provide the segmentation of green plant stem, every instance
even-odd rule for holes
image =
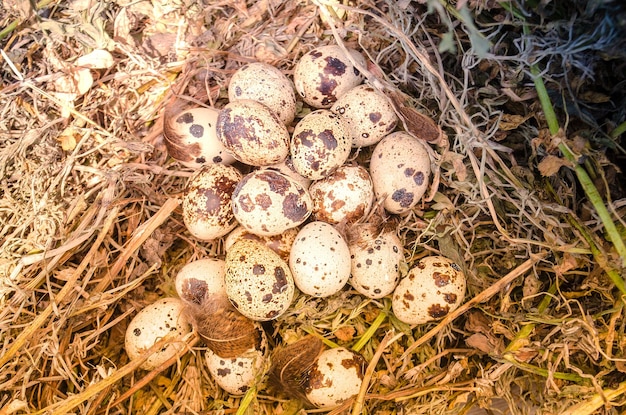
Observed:
[[[556,372],[526,363],[517,361],[512,354],[505,354],[502,359],[495,359],[503,363],[509,363],[518,368],[524,371],[536,374],[545,377],[551,377],[555,379],[558,379],[570,381],[581,384],[587,382],[585,378],[573,373]]]
[[[381,310],[377,317],[363,334],[359,340],[352,346],[352,351],[358,352],[366,345],[373,336],[380,326],[385,320],[388,314],[388,310],[385,306],[385,309]]]
[[[610,135],[612,138],[616,138],[622,134],[626,132],[626,121],[624,121],[611,131]]]
[[[244,415],[252,402],[255,399],[257,392],[256,386],[254,386],[249,389],[248,390],[240,402],[239,406],[237,410],[236,415]]]
[[[577,158],[564,142],[559,142],[558,147],[566,159],[572,163],[577,177],[584,191],[597,213],[606,230],[609,239],[612,243],[622,260],[622,265],[626,267],[626,245],[621,237],[601,196],[587,172],[578,162]],[[554,136],[560,133],[560,127],[546,88],[537,65],[533,63],[530,68],[534,84],[538,94],[550,132]],[[524,25],[524,33],[528,34],[529,30],[527,25]],[[621,286],[625,285],[620,276]]]

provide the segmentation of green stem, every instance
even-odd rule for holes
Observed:
[[[0,31],[0,40],[1,40],[7,36],[14,30],[17,28],[20,22],[19,20],[15,20],[10,23],[10,24]]]
[[[564,141],[557,146],[567,160],[573,164],[576,175],[589,200],[593,206],[605,228],[609,239],[612,243],[622,260],[622,264],[626,267],[626,246],[601,196],[587,172],[579,163],[575,155],[567,146]],[[544,113],[550,132],[553,136],[559,134],[560,128],[556,115],[537,65],[533,63],[530,68],[533,79]],[[528,26],[524,24],[524,33],[528,35],[529,31]],[[625,285],[620,276],[621,286]]]
[[[237,410],[236,415],[244,415],[246,412],[248,408],[256,396],[257,393],[256,386],[254,386],[249,389],[248,390],[240,402],[239,406]]]
[[[369,341],[373,336],[380,326],[385,320],[388,314],[388,310],[385,306],[385,309],[381,310],[380,312],[374,321],[370,326],[363,334],[359,340],[352,346],[352,351],[359,352]]]
[[[624,121],[614,129],[611,131],[610,135],[612,138],[616,138],[622,134],[626,132],[626,121]]]

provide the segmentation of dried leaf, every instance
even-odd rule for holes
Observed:
[[[385,88],[385,92],[402,123],[406,131],[418,138],[428,142],[437,142],[443,139],[443,132],[431,118],[420,113],[415,109],[406,105],[404,100],[400,92]]]
[[[512,114],[504,114],[501,119],[499,126],[499,130],[508,131],[513,130],[517,128],[532,116],[524,116]]]
[[[566,166],[571,166],[570,162],[566,160],[552,155],[548,155],[538,164],[538,168],[543,177],[547,177],[551,176],[555,174],[559,171],[561,167]]]
[[[114,60],[112,55],[108,51],[101,49],[97,49],[86,55],[84,55],[78,58],[75,63],[76,66],[93,69],[108,69],[114,65]]]

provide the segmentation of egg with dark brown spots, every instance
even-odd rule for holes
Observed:
[[[232,304],[242,315],[256,321],[266,321],[275,319],[284,313],[289,307],[293,299],[295,288],[292,274],[286,262],[276,253],[264,244],[257,241],[244,239],[236,242],[228,251],[225,258],[226,263],[225,284],[227,296]]]
[[[279,235],[288,229],[296,227],[305,221],[312,212],[312,202],[308,191],[291,178],[273,169],[260,169],[250,173],[243,178],[237,186],[232,195],[232,206],[234,215],[238,222],[249,232],[263,236]]]
[[[369,213],[374,199],[373,185],[369,174],[364,167],[344,165],[339,168],[329,176],[314,182],[309,189],[313,202],[313,219],[335,224],[342,223],[355,223]]]
[[[231,206],[231,198],[235,188],[243,176],[235,167],[218,164],[205,166],[191,177],[186,187],[182,201],[183,221],[190,233],[195,237],[201,240],[213,240],[225,235],[237,225]]]
[[[217,120],[216,133],[219,140],[237,160],[252,166],[264,166],[278,163],[284,160],[289,153],[289,134],[285,125],[272,110],[262,103],[248,99],[243,99],[228,103],[220,112]]]
[[[393,132],[398,122],[398,118],[389,100],[386,96],[369,85],[359,85],[350,90],[344,95],[331,107],[331,111],[341,116],[348,126],[352,139],[352,147],[364,147],[376,144],[385,136]]]
[[[296,90],[302,99],[310,106],[316,108],[328,108],[349,90],[362,82],[363,77],[359,70],[355,67],[340,47],[336,45],[326,45],[314,49],[303,55],[294,68],[294,82]],[[362,54],[355,50],[347,49],[353,60],[364,66],[365,60]]]
[[[255,323],[260,335],[261,340],[259,344],[238,356],[227,358],[222,358],[208,348],[205,353],[207,368],[215,381],[223,390],[232,395],[242,395],[248,391],[253,385],[256,379],[258,379],[263,371],[264,363],[269,353],[267,337],[262,327],[259,323]]]
[[[416,206],[427,190],[430,180],[430,159],[426,145],[406,132],[395,132],[383,138],[375,147],[370,160],[370,171],[377,200],[382,202],[383,206],[388,212],[396,214],[406,213]]]
[[[411,268],[406,276],[400,281],[393,294],[392,301],[393,314],[400,320],[408,324],[423,324],[435,320],[441,319],[459,307],[464,300],[466,288],[466,279],[465,275],[459,266],[451,260],[442,256],[430,256],[421,259]]]
[[[349,279],[351,266],[350,259],[350,252],[346,241],[340,232],[327,222],[316,221],[309,223],[301,228],[291,248],[289,263],[296,285],[303,293],[317,297],[327,297],[335,294],[343,288]]]
[[[225,266],[224,260],[217,258],[203,258],[187,263],[177,274],[175,280],[175,288],[180,299],[188,303],[200,305],[207,298],[215,296],[226,298],[226,294],[224,282]]]
[[[349,244],[351,255],[351,277],[350,281],[355,290],[369,298],[378,299],[387,296],[393,292],[400,279],[402,271],[406,271],[404,260],[403,245],[394,230],[384,230],[380,231],[372,224],[357,224],[351,228],[352,239]]]
[[[358,394],[362,384],[365,372],[366,362],[362,356],[355,352],[342,347],[332,348],[321,352],[309,370],[303,384],[306,396],[310,403],[319,408],[330,408],[335,407]]]
[[[232,164],[235,160],[222,143],[217,139],[216,127],[219,110],[211,107],[200,107],[186,110],[171,117],[166,117],[163,128],[164,141],[170,156],[179,161],[185,166],[196,169],[205,164],[219,163],[228,165]]]
[[[296,101],[294,89],[290,80],[277,68],[266,63],[258,62],[254,62],[243,66],[236,71],[231,78],[228,89],[229,102],[244,99],[249,99],[263,103],[274,112],[285,125],[290,125],[295,116],[296,110]]]
[[[138,358],[151,347],[165,337],[170,335],[173,341],[164,344],[162,348],[153,353],[140,367],[146,370],[152,370],[158,367],[184,349],[185,344],[180,337],[191,332],[191,325],[183,312],[184,306],[181,300],[174,298],[163,298],[145,307],[134,316],[127,328],[125,338],[125,350],[131,360]]]
[[[318,180],[328,176],[345,163],[350,154],[352,140],[346,125],[340,117],[328,110],[318,110],[308,114],[296,125],[291,139],[290,152],[294,168],[301,175],[312,180]]]

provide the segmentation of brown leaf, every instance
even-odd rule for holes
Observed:
[[[559,171],[561,167],[566,166],[571,166],[570,162],[566,160],[552,155],[548,155],[542,159],[542,161],[538,164],[538,168],[543,177],[547,177],[551,176],[555,174]]]
[[[406,105],[404,100],[400,92],[385,88],[385,92],[402,123],[406,131],[418,138],[428,142],[437,142],[443,139],[443,132],[431,118],[420,113],[415,109]]]
[[[532,116],[524,116],[513,114],[503,114],[502,118],[499,125],[500,130],[506,131],[513,130],[517,128]]]

